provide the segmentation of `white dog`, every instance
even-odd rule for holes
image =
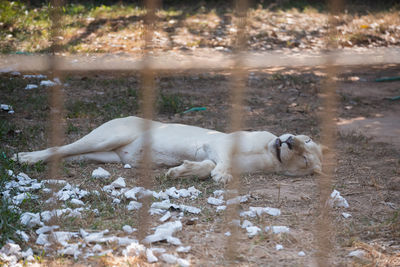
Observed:
[[[152,142],[151,149],[153,162],[159,166],[163,165],[171,167],[166,174],[171,177],[178,177],[197,176],[201,178],[211,177],[218,182],[228,182],[231,178],[231,147],[234,133],[229,134],[188,125],[163,123],[151,121],[150,137]],[[102,125],[72,144],[33,152],[23,152],[13,155],[14,160],[31,164],[41,161],[47,161],[56,155],[69,160],[86,160],[105,163],[122,163],[137,167],[142,156],[145,134],[142,130],[145,120],[140,118],[131,116],[112,120]],[[240,140],[235,166],[239,172],[244,173],[256,172],[260,171],[278,173],[289,175],[304,175],[314,173],[321,173],[322,153],[322,146],[314,142],[308,137],[304,135],[297,135],[285,134],[279,137],[265,131],[248,132],[243,131],[237,132]]]

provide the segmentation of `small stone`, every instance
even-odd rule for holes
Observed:
[[[117,178],[113,183],[112,181],[111,186],[113,186],[113,188],[122,188],[126,187],[125,179],[122,177]]]
[[[182,267],[188,267],[190,266],[190,262],[188,260],[180,258],[177,259],[177,264]]]
[[[142,203],[140,203],[136,201],[130,201],[130,202],[127,206],[128,211],[137,210],[141,208],[142,207]]]
[[[284,233],[288,233],[290,231],[289,227],[285,226],[270,226],[272,227],[266,226],[265,229],[266,232],[272,231],[272,233],[277,234]]]
[[[303,257],[306,255],[304,251],[300,251],[298,254],[298,256]]]
[[[356,250],[351,252],[347,255],[350,257],[355,257],[361,259],[365,257],[366,253],[365,251],[361,250]]]
[[[100,167],[96,169],[92,172],[92,178],[99,179],[103,179],[108,178],[112,175],[109,172]]]
[[[57,85],[57,83],[50,80],[43,80],[40,82],[40,86],[52,87],[53,86]]]
[[[246,227],[246,231],[247,231],[249,237],[251,238],[255,236],[256,235],[258,235],[256,234],[262,230],[259,227],[255,226],[248,226],[250,227]]]
[[[26,84],[25,90],[30,90],[38,88],[38,86],[34,84],[28,84],[27,86]]]
[[[220,206],[219,205],[216,209],[217,212],[220,212],[226,210],[226,206],[224,205]]]
[[[343,212],[342,215],[343,217],[347,219],[348,218],[352,216],[351,214]]]
[[[28,242],[29,241],[29,237],[24,231],[18,230],[16,232],[21,238],[24,242]]]
[[[125,233],[130,234],[134,232],[134,228],[132,228],[132,227],[128,225],[124,225],[122,228],[122,229]]]
[[[171,214],[168,210],[159,220],[160,222],[164,222],[171,218]]]
[[[101,252],[103,249],[101,245],[99,244],[95,244],[97,245],[93,246],[92,251],[95,252]]]
[[[72,204],[77,205],[81,205],[79,206],[84,205],[84,202],[80,200],[76,199],[73,199],[69,202]]]
[[[122,167],[125,169],[131,169],[132,167],[130,164],[126,164]]]
[[[176,256],[169,254],[166,253],[162,254],[160,258],[165,262],[171,264],[175,264],[177,261],[178,260]]]
[[[191,246],[187,246],[185,247],[181,246],[177,248],[176,251],[177,252],[183,253],[187,253],[191,250]]]
[[[147,260],[149,263],[153,263],[158,261],[157,257],[153,254],[153,250],[148,248],[147,250],[146,248],[146,254]]]
[[[207,200],[207,203],[213,205],[219,206],[223,204],[224,202],[225,201],[217,198],[211,197],[210,196]]]

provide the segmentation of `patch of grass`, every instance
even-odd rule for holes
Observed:
[[[15,241],[20,241],[20,237],[16,233],[17,230],[24,230],[20,222],[20,212],[13,208],[13,204],[11,203],[10,199],[3,195],[3,193],[6,189],[5,188],[6,183],[12,180],[7,171],[8,170],[12,170],[14,163],[4,157],[3,153],[1,153],[0,158],[0,220],[0,247],[3,246],[8,239],[11,239]]]
[[[66,130],[66,134],[77,133],[79,132],[79,128],[75,126],[70,122],[68,122],[67,125]]]
[[[160,94],[158,101],[158,109],[159,113],[164,114],[175,114],[183,112],[185,109],[185,104],[183,98],[178,94]]]

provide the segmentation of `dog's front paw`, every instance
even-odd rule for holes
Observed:
[[[177,167],[173,167],[175,168],[171,168],[165,173],[165,177],[166,176],[170,178],[175,178],[179,176],[178,172]]]
[[[231,181],[233,177],[232,176],[232,175],[227,172],[212,172],[211,177],[212,175],[212,179],[216,182],[225,184]]]

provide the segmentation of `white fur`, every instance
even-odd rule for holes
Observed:
[[[153,162],[158,166],[176,166],[168,170],[167,175],[173,177],[196,176],[203,178],[210,176],[217,182],[228,182],[231,178],[231,146],[235,133],[229,134],[188,125],[163,123],[152,121],[149,132],[152,144],[151,149]],[[14,160],[31,164],[41,161],[48,161],[55,155],[70,160],[86,160],[107,163],[118,163],[129,164],[133,167],[137,167],[142,156],[144,143],[149,136],[142,131],[145,120],[140,118],[131,116],[112,120],[102,125],[75,142],[67,145],[33,152],[22,152],[13,156]],[[305,135],[293,136],[296,142],[291,151],[285,142],[281,148],[281,163],[277,157],[274,145],[277,136],[265,131],[250,132],[242,131],[237,133],[239,137],[238,151],[236,158],[235,166],[240,173],[261,171],[279,173],[287,175],[303,175],[321,171],[321,164],[322,156],[321,147]],[[287,134],[280,136],[281,140],[285,140],[292,135]]]

